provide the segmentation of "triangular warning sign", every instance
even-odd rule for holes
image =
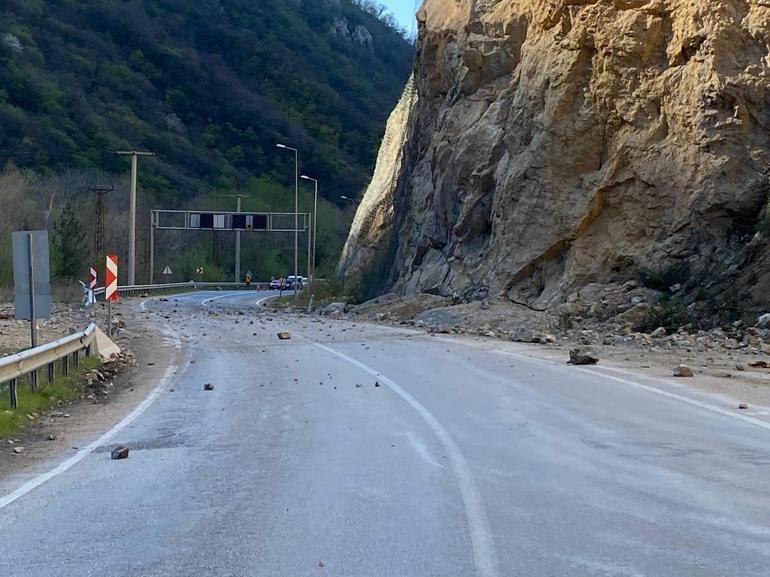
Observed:
[[[162,275],[172,275],[173,273],[173,272],[170,267],[170,266],[167,265],[163,271]]]

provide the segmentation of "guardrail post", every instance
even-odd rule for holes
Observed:
[[[85,349],[86,355],[88,357],[92,356],[92,345],[90,344],[88,345],[87,345]]]
[[[10,400],[11,406],[14,410],[18,409],[17,383],[17,379],[11,379],[9,382],[9,386]]]
[[[30,372],[30,382],[31,388],[33,392],[37,392],[38,386],[38,372],[36,369]]]
[[[75,351],[73,354],[73,362],[75,369],[78,369],[79,367],[79,351]]]
[[[62,359],[62,374],[66,376],[69,372],[69,358],[66,354]]]
[[[53,362],[48,364],[47,368],[48,382],[51,383],[55,378],[55,363]]]

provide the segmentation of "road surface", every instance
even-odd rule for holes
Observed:
[[[652,577],[767,577],[770,573],[770,425],[756,417],[747,417],[709,397],[597,368],[585,369],[526,356],[517,345],[462,337],[435,337],[409,330],[263,312],[256,304],[263,294],[204,293],[144,303],[149,319],[169,331],[169,368],[153,397],[108,441],[66,456],[77,461],[0,503],[0,574],[23,577],[230,576],[471,577],[551,576]],[[131,447],[130,459],[111,462],[108,451],[118,443]],[[292,340],[278,341],[278,331],[292,332]]]

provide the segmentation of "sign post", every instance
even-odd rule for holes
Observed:
[[[162,273],[166,279],[165,279],[167,284],[170,280],[170,278],[173,274],[173,272],[169,265],[167,265],[164,269]]]
[[[49,318],[51,297],[50,284],[48,237],[47,231],[17,231],[12,233],[13,251],[15,305],[15,317],[19,320],[30,320],[31,330],[31,348],[38,347],[37,320]],[[37,372],[33,370],[30,374],[33,392],[37,387]]]
[[[112,302],[118,300],[118,281],[118,259],[117,255],[107,255],[106,260],[105,289],[105,299],[107,302],[108,308],[107,331],[108,337],[112,338]]]
[[[50,282],[48,240],[48,231],[17,231],[12,234],[15,296],[15,319],[20,320],[30,320],[32,325],[32,347],[37,346],[36,320],[47,319],[50,314],[50,303],[51,299]]]

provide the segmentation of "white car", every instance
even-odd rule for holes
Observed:
[[[286,277],[287,283],[288,284],[290,283],[293,288],[293,284],[294,286],[295,279],[298,279],[298,287],[300,288],[307,284],[309,279],[307,277],[290,275]]]

